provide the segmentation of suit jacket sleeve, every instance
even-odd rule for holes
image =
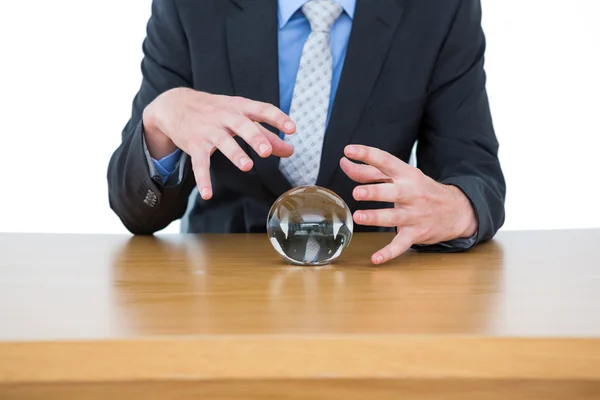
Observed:
[[[182,217],[185,212],[189,195],[194,186],[194,181],[189,162],[189,157],[185,157],[172,175],[170,182],[164,182],[154,168],[150,168],[144,147],[142,115],[146,106],[162,93],[175,87],[190,87],[192,80],[190,57],[187,47],[187,41],[178,16],[174,0],[153,0],[151,17],[147,26],[147,36],[143,44],[144,57],[141,65],[143,78],[140,90],[134,98],[131,117],[123,130],[121,143],[110,159],[107,175],[110,205],[128,230],[135,234],[151,234],[164,228],[173,221]]]
[[[417,148],[417,165],[425,174],[442,183],[456,186],[464,192],[474,208],[479,225],[474,244],[492,238],[504,222],[505,183],[498,157],[499,144],[495,135],[485,86],[486,80],[484,69],[485,38],[481,26],[481,11],[480,0],[459,0],[455,17],[439,54],[430,84],[429,96]]]

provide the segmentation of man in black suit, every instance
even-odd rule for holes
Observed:
[[[353,211],[356,231],[396,230],[394,241],[371,256],[374,263],[381,264],[412,248],[429,251],[462,251],[493,237],[504,222],[505,185],[485,87],[484,59],[485,41],[481,26],[481,0],[154,0],[144,45],[143,82],[134,102],[131,118],[122,133],[122,142],[109,161],[108,176],[110,205],[128,229],[134,234],[152,234],[185,215],[190,194],[196,185],[200,196],[190,208],[189,231],[193,233],[265,232],[267,212],[278,196],[295,186],[315,184],[329,188],[341,196]],[[407,165],[415,142],[418,168]]]

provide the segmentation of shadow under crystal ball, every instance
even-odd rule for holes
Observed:
[[[343,199],[330,190],[317,186],[301,186],[290,190],[282,195],[272,206],[268,216],[267,225],[267,233],[271,243],[275,249],[285,261],[298,265],[323,265],[331,263],[338,258],[351,241],[353,229],[353,221],[351,212]]]

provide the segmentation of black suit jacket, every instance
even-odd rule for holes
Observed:
[[[343,70],[326,134],[317,184],[335,191],[347,202],[351,210],[388,207],[393,205],[358,202],[353,199],[352,190],[357,185],[338,168],[344,146],[351,143],[375,146],[407,162],[416,141],[418,167],[434,180],[461,188],[474,206],[479,224],[477,242],[491,238],[504,222],[505,183],[498,158],[498,143],[494,132],[485,86],[484,59],[485,41],[481,26],[481,0],[358,0]],[[189,196],[195,185],[189,159],[183,168],[182,177],[162,185],[159,178],[151,176],[143,147],[142,112],[160,93],[176,87],[186,87],[215,94],[234,95],[279,105],[277,26],[277,0],[154,0],[143,48],[145,56],[142,63],[143,83],[133,102],[131,118],[122,133],[122,142],[109,161],[108,176],[110,205],[128,229],[135,234],[152,234],[185,214]],[[256,165],[251,172],[243,173],[218,151],[210,159],[214,196],[208,201],[199,200],[191,207],[189,229],[192,233],[265,232],[268,210],[277,197],[292,187],[278,170],[278,157],[262,159],[238,137],[238,141],[253,159]],[[355,231],[375,231],[383,228],[355,226]]]

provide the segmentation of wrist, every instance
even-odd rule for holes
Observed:
[[[476,234],[478,229],[478,223],[475,211],[471,203],[465,194],[458,187],[452,186],[448,186],[453,198],[452,204],[454,208],[453,211],[457,217],[457,221],[455,224],[456,229],[455,234],[455,238],[469,238]]]
[[[142,129],[148,150],[153,159],[161,159],[174,152],[177,148],[173,141],[162,132],[159,127],[157,118],[151,103],[144,111],[142,118]]]

